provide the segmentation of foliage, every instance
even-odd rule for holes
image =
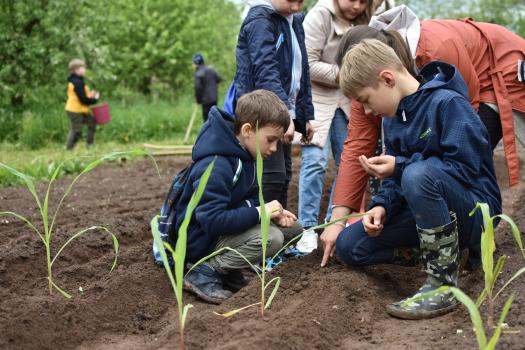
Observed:
[[[193,212],[197,206],[203,194],[215,162],[215,159],[209,165],[199,181],[199,185],[196,192],[192,195],[183,221],[179,229],[175,250],[167,243],[163,242],[158,227],[158,216],[154,217],[151,222],[151,230],[156,244],[162,258],[163,264],[170,280],[177,301],[179,321],[180,341],[181,349],[185,350],[184,331],[188,310],[194,305],[190,304],[184,305],[182,298],[183,296],[183,287],[184,271],[187,243],[187,229],[192,217]],[[165,249],[169,250],[175,265],[175,278],[173,275]]]
[[[234,3],[228,0],[213,0],[213,7],[208,0],[80,0],[72,2],[63,0],[8,1],[0,0],[0,139],[13,141],[18,138],[9,134],[19,129],[22,113],[30,109],[35,116],[48,110],[63,109],[68,74],[67,65],[69,60],[75,57],[83,58],[88,63],[87,84],[102,92],[102,98],[134,100],[138,96],[145,95],[160,99],[170,100],[192,94],[193,74],[191,66],[191,55],[197,51],[204,53],[207,64],[213,65],[223,77],[226,86],[233,76],[235,64],[234,58],[237,32],[240,24],[239,10]],[[62,119],[63,110],[54,117]]]
[[[36,224],[25,217],[15,212],[11,211],[0,212],[0,215],[8,215],[13,216],[24,222],[35,232],[42,242],[45,248],[48,277],[47,275],[49,291],[51,294],[54,287],[57,290],[68,299],[72,297],[53,282],[52,269],[53,264],[67,246],[77,238],[89,232],[97,230],[101,230],[107,233],[112,237],[115,254],[115,258],[111,270],[116,266],[118,253],[118,241],[116,237],[110,230],[103,226],[94,226],[81,230],[70,237],[58,250],[56,254],[52,257],[51,246],[51,242],[59,212],[65,199],[81,176],[91,171],[99,165],[106,161],[118,158],[122,156],[137,155],[147,155],[146,151],[138,150],[124,152],[113,152],[91,162],[84,168],[80,174],[75,177],[65,191],[61,198],[53,215],[49,211],[49,198],[53,184],[63,166],[58,166],[53,173],[48,185],[43,202],[36,191],[35,183],[33,178],[10,167],[0,162],[0,167],[21,179],[32,196],[38,208],[43,227],[42,229],[38,229]]]
[[[525,3],[521,0],[474,0],[470,1],[458,0],[406,0],[403,3],[410,7],[420,18],[425,19],[433,18],[450,19],[470,17],[477,21],[499,24],[507,27],[511,30],[525,38]]]

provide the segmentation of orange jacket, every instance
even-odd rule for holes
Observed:
[[[516,152],[514,124],[512,108],[525,113],[525,85],[517,80],[517,61],[525,59],[525,40],[502,26],[486,23],[480,23],[467,20],[430,20],[421,22],[421,32],[416,54],[416,64],[419,68],[431,61],[440,60],[456,65],[468,85],[472,105],[477,110],[480,102],[497,104],[500,110],[504,146],[509,174],[510,186],[519,184],[518,159]],[[374,156],[381,123],[380,116],[365,115],[362,105],[352,100],[348,133],[341,158],[336,187],[333,201],[334,205],[341,205],[355,210],[359,208],[366,187],[368,176],[361,167],[358,158],[361,154],[370,157]]]

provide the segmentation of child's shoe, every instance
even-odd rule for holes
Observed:
[[[222,276],[217,272],[207,263],[202,263],[189,272],[184,279],[184,288],[195,293],[198,297],[207,302],[215,304],[219,304],[233,295],[231,291],[224,289],[223,284]],[[193,265],[187,264],[188,270]]]
[[[242,270],[235,269],[225,274],[221,274],[221,276],[223,280],[223,285],[227,288],[234,292],[236,292],[245,287],[249,284],[249,280],[245,277],[241,271]]]

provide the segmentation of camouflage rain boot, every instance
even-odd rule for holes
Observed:
[[[451,217],[452,221],[448,224],[443,226],[430,229],[422,229],[418,228],[421,252],[421,258],[427,274],[427,278],[425,284],[419,289],[415,295],[396,303],[393,303],[387,306],[387,311],[390,315],[405,319],[420,319],[431,318],[445,314],[451,311],[457,306],[458,302],[451,292],[443,292],[431,295],[415,301],[409,301],[409,300],[422,294],[433,290],[444,285],[457,287],[459,263],[459,248],[456,215],[451,212]]]

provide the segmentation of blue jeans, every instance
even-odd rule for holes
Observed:
[[[456,212],[460,248],[479,246],[482,228],[482,215],[479,210],[470,218],[468,214],[475,206],[477,201],[473,194],[458,181],[442,170],[430,165],[425,160],[409,165],[403,172],[401,182],[401,188],[405,201],[399,211],[390,217],[379,236],[371,237],[365,232],[362,221],[356,223],[344,229],[338,237],[336,244],[336,250],[339,257],[350,266],[389,263],[393,261],[395,248],[404,247],[419,247],[419,240],[416,226],[423,229],[435,228],[450,223],[450,211]]]
[[[328,164],[330,148],[337,168],[339,167],[343,147],[347,134],[347,129],[348,121],[344,112],[338,108],[335,112],[326,142],[324,148],[311,145],[302,146],[302,156],[299,183],[299,221],[303,227],[310,227],[318,225],[319,211],[326,171]],[[335,187],[336,178],[334,178],[326,216],[326,220],[329,220],[331,216],[331,205]]]

